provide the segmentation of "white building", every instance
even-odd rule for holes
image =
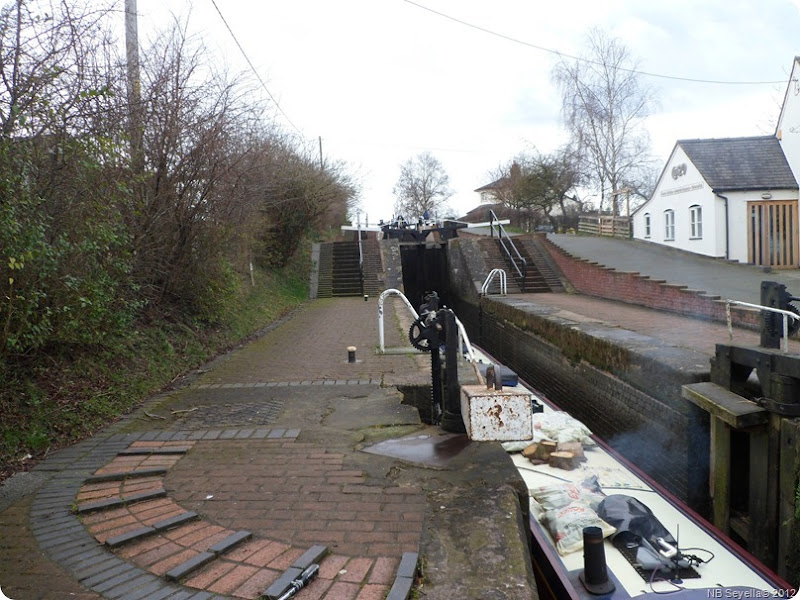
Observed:
[[[798,181],[800,173],[800,58],[796,56],[775,134],[768,136],[716,139],[678,140],[675,145],[650,199],[637,209],[633,216],[634,237],[704,255],[777,268],[796,268],[800,265],[798,247]]]

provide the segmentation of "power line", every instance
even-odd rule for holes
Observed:
[[[286,114],[268,88],[248,56],[232,30],[218,6],[215,0],[211,0],[211,2],[228,31],[256,77],[278,110],[286,120],[302,138],[303,134],[299,129]]]
[[[403,0],[414,6],[459,24],[508,41],[561,57],[599,66],[604,66],[600,62],[567,54],[554,49],[541,46],[500,33],[478,25],[473,24],[423,5],[411,0]],[[620,71],[656,78],[696,83],[728,85],[770,85],[786,83],[786,80],[772,81],[738,81],[710,80],[660,74],[634,69],[619,67]]]

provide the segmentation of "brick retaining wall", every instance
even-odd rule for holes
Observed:
[[[618,271],[588,260],[573,256],[543,236],[538,236],[543,245],[565,276],[578,292],[585,294],[647,307],[720,322],[726,322],[726,303],[717,296],[690,289],[686,286],[667,283],[635,272]],[[760,311],[738,307],[731,307],[731,318],[734,325],[750,329],[760,329]]]

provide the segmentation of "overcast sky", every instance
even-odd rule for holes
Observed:
[[[454,191],[451,204],[460,215],[479,204],[474,189],[490,181],[490,172],[531,146],[548,153],[567,141],[560,119],[560,95],[550,76],[559,55],[584,55],[586,32],[598,25],[625,44],[643,72],[670,77],[729,83],[705,83],[643,75],[643,82],[657,89],[660,105],[648,122],[653,154],[664,164],[677,139],[773,134],[794,55],[800,55],[800,0],[555,0],[279,0],[216,0],[216,5],[281,110],[276,115],[285,130],[297,133],[316,149],[320,136],[326,158],[346,161],[362,183],[362,205],[371,222],[391,217],[395,198],[392,193],[402,163],[420,152],[429,151],[443,163]],[[211,56],[238,71],[250,69],[211,0],[137,0],[143,46],[153,28],[168,27],[172,14],[189,18],[189,33],[202,37]]]

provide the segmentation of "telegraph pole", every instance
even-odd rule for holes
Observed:
[[[125,26],[127,70],[128,81],[127,92],[130,144],[132,167],[135,173],[141,173],[144,167],[142,141],[141,91],[138,34],[138,23],[137,0],[125,0]]]

